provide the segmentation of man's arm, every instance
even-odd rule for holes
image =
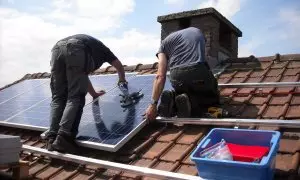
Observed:
[[[158,101],[162,92],[163,91],[166,79],[167,69],[167,58],[165,54],[163,53],[159,53],[158,56],[158,71],[155,79],[153,85],[152,98],[154,101]]]
[[[115,67],[118,73],[119,78],[119,82],[124,82],[126,81],[125,77],[125,73],[124,68],[121,62],[117,59],[113,61],[110,63],[113,67]]]

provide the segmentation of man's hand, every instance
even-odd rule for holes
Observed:
[[[125,79],[124,81],[118,81],[118,84],[117,84],[119,88],[128,90],[128,83]]]
[[[104,95],[106,93],[105,90],[101,90],[96,92],[92,95],[93,99],[99,98],[97,97]]]
[[[152,121],[154,121],[156,119],[157,113],[157,109],[156,105],[151,105],[153,104],[149,105],[146,111],[145,115],[147,120]]]

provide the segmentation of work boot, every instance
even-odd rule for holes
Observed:
[[[55,138],[48,138],[46,145],[47,150],[49,151],[53,151],[53,149],[52,145],[55,140]]]
[[[179,118],[186,117],[190,117],[191,115],[191,104],[189,98],[186,94],[183,94],[176,96],[175,101],[177,109],[177,117]]]
[[[78,149],[79,150],[77,145],[74,140],[69,137],[61,135],[58,135],[55,141],[53,142],[52,146],[53,150],[63,153],[69,153],[74,154],[78,153]]]
[[[158,114],[163,117],[171,117],[173,112],[174,102],[174,97],[173,92],[169,90],[165,90],[165,92],[164,90],[161,96],[161,101],[158,107]]]

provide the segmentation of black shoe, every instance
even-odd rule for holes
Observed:
[[[190,117],[191,115],[191,104],[189,100],[189,97],[185,94],[180,94],[182,95],[178,95],[175,99],[175,101],[177,109],[177,117],[181,118],[184,117]]]
[[[163,92],[161,96],[161,101],[158,107],[158,114],[163,117],[171,117],[173,113],[174,101],[174,95],[172,91],[167,90],[163,91]]]
[[[50,138],[47,140],[46,147],[48,151],[53,151],[52,143],[53,144],[55,140],[55,138]]]
[[[60,135],[58,135],[56,139],[52,145],[53,150],[63,153],[66,153],[77,154],[79,149],[78,148],[78,147],[74,140],[71,140],[71,138]]]

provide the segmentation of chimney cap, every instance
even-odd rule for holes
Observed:
[[[208,15],[212,15],[219,19],[219,20],[227,25],[235,32],[238,37],[240,37],[242,36],[242,32],[226,18],[215,9],[211,7],[212,8],[206,8],[194,10],[188,11],[184,11],[182,12],[169,14],[161,16],[158,16],[157,19],[158,22],[161,23],[172,20],[185,18],[189,17],[200,16]]]

